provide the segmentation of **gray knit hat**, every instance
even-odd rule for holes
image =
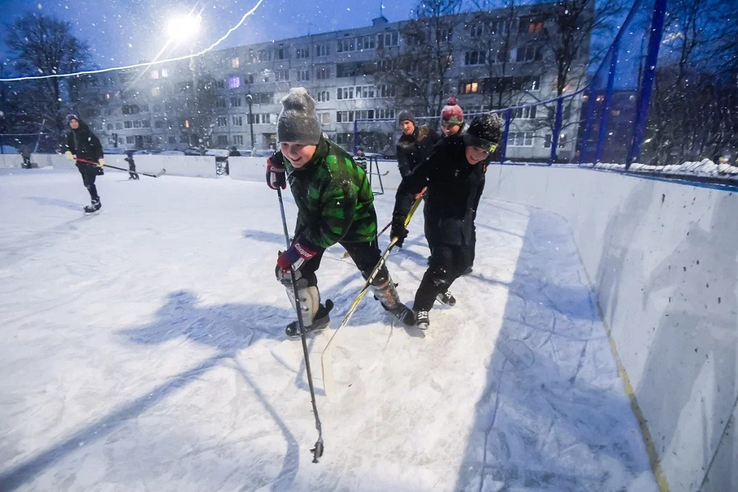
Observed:
[[[398,118],[399,123],[401,123],[404,121],[411,121],[415,126],[416,122],[415,117],[413,113],[412,112],[408,110],[404,110],[399,113]]]
[[[307,92],[305,88],[291,88],[289,94],[280,101],[283,107],[278,119],[278,125],[277,134],[279,142],[293,142],[312,145],[318,145],[322,132],[315,108],[315,102]]]

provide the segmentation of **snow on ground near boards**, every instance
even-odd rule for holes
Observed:
[[[309,450],[316,438],[300,343],[284,340],[283,327],[294,318],[282,287],[274,280],[273,263],[284,242],[276,195],[260,183],[168,177],[129,182],[123,174],[108,174],[98,181],[104,210],[98,216],[83,217],[86,193],[76,172],[43,172],[0,175],[0,316],[4,343],[0,347],[0,489],[45,490],[259,490],[657,490],[636,422],[631,412],[566,225],[553,215],[485,198],[478,219],[478,250],[474,273],[454,284],[457,307],[433,309],[428,333],[393,325],[369,295],[338,339],[333,366],[339,394],[329,399],[322,393],[320,354],[332,332],[317,334],[309,342],[327,451],[319,466],[311,464]],[[322,295],[337,302],[332,327],[337,326],[363,281],[339,246],[328,250],[319,273]],[[389,267],[403,299],[409,303],[427,265],[421,213],[413,221],[405,248],[391,255]],[[390,219],[392,192],[376,198],[380,226]],[[295,204],[285,197],[291,229],[294,222]]]

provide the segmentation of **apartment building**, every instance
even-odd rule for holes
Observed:
[[[400,95],[404,84],[387,82],[380,72],[388,67],[392,53],[399,55],[417,48],[418,40],[408,37],[408,21],[390,23],[382,17],[373,20],[370,26],[218,50],[194,59],[152,66],[142,70],[106,74],[91,78],[82,90],[82,114],[102,136],[105,147],[119,146],[127,149],[182,150],[198,142],[197,134],[207,136],[209,146],[265,149],[276,144],[276,119],[281,107],[280,100],[292,87],[305,86],[317,102],[317,110],[324,132],[341,145],[352,150],[354,130],[363,133],[383,131],[386,137],[375,151],[391,154],[397,127],[395,118],[403,108]],[[444,91],[455,96],[466,114],[553,99],[556,95],[556,76],[550,54],[539,38],[553,4],[518,7],[512,17],[509,11],[474,12],[455,15],[443,37],[453,46]],[[546,106],[514,109],[515,120],[511,126],[507,155],[513,158],[546,158],[550,152],[551,132],[545,122],[552,117]],[[580,113],[581,99],[576,97],[567,108],[560,146],[560,155],[572,154],[577,135],[568,135],[566,121]],[[584,72],[588,58],[587,45],[575,65]]]

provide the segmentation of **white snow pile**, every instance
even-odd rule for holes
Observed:
[[[725,179],[738,181],[738,166],[733,166],[729,164],[716,164],[708,158],[701,161],[687,162],[677,165],[658,166],[636,163],[632,164],[629,171],[633,172],[665,174],[690,177],[695,176],[716,177]],[[609,163],[599,163],[594,166],[594,169],[625,170],[625,164]]]

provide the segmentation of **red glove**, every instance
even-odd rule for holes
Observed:
[[[318,248],[308,241],[303,239],[304,240],[295,241],[289,249],[278,256],[277,265],[282,272],[288,272],[291,265],[296,272],[306,261],[307,261],[317,254],[317,250]]]
[[[266,180],[267,184],[271,189],[276,190],[279,188],[285,189],[286,187],[285,168],[282,162],[277,159],[273,159],[274,156],[267,158],[267,165]]]

